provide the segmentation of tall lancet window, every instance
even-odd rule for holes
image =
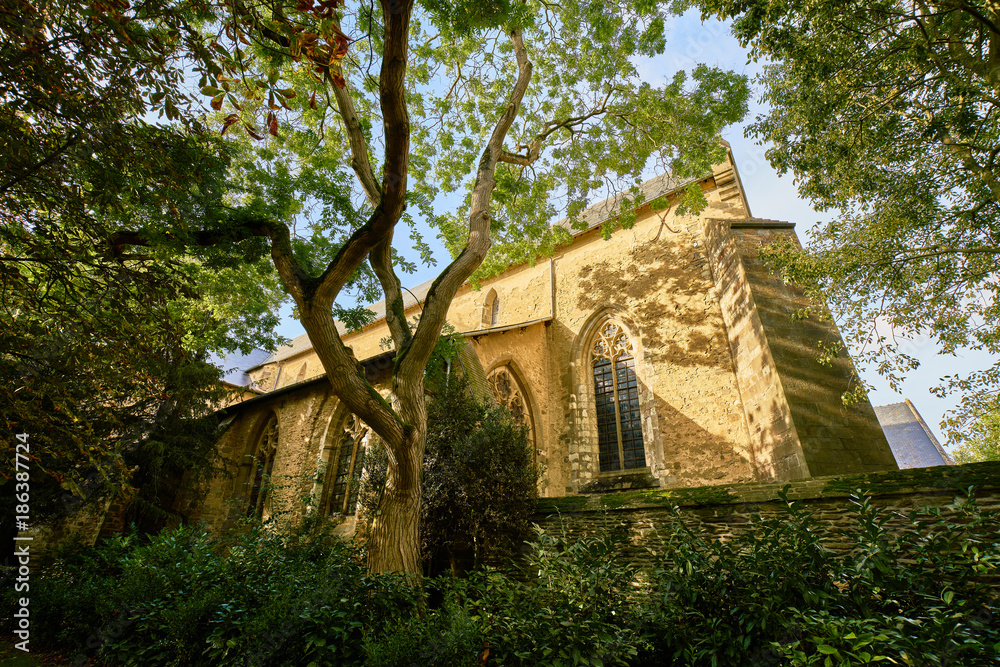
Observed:
[[[249,499],[246,512],[248,517],[265,518],[265,511],[269,510],[268,506],[270,481],[273,469],[278,440],[278,426],[276,417],[272,415],[263,431],[254,455],[253,471],[251,474],[252,486],[249,491]]]
[[[500,299],[498,294],[495,289],[491,289],[487,295],[483,303],[482,320],[482,325],[489,327],[500,325]]]
[[[600,472],[608,472],[641,468],[646,465],[641,424],[638,388],[632,344],[624,330],[617,324],[608,321],[599,331],[592,352],[599,448]]]
[[[336,459],[331,460],[328,471],[329,497],[326,514],[353,515],[356,511],[365,452],[369,436],[369,429],[356,415],[349,415],[339,436],[339,444],[336,454]]]

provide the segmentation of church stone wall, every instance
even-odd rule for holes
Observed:
[[[665,214],[642,210],[633,229],[619,231],[605,241],[597,229],[584,233],[555,257],[556,313],[551,335],[557,383],[551,394],[566,415],[557,441],[551,443],[563,451],[571,472],[565,488],[568,493],[634,483],[624,475],[620,480],[599,472],[590,352],[595,328],[606,318],[618,321],[627,329],[635,349],[646,454],[651,476],[656,484],[686,486],[722,481],[753,480],[753,470],[749,460],[749,441],[725,336],[725,326],[700,242],[697,218],[678,218],[671,209]],[[714,189],[705,191],[711,207],[723,208]]]
[[[245,514],[249,480],[249,457],[254,455],[262,430],[272,414],[276,416],[278,428],[278,445],[271,477],[272,490],[265,511],[268,516],[279,516],[294,520],[302,515],[316,476],[318,456],[338,402],[323,381],[273,398],[262,397],[239,411],[218,442],[220,464],[224,471],[206,484],[184,489],[172,509],[191,522],[204,522],[210,530],[222,530]]]
[[[796,241],[791,224],[750,223],[744,225],[733,223],[732,234],[739,249],[757,311],[767,336],[774,363],[781,380],[790,414],[802,443],[802,450],[811,476],[867,472],[896,468],[896,463],[870,403],[866,400],[851,406],[844,406],[841,395],[853,387],[854,369],[837,328],[826,310],[824,319],[815,314],[806,319],[793,321],[793,313],[813,305],[800,288],[785,283],[767,270],[759,258],[760,247],[788,238]],[[826,366],[816,361],[818,340],[832,347],[840,353]]]
[[[757,258],[757,248],[791,229],[739,223],[752,220],[731,160],[700,182],[709,206],[700,216],[676,216],[674,199],[664,212],[640,208],[634,227],[617,230],[606,240],[596,228],[578,234],[548,260],[512,267],[499,276],[460,289],[449,309],[448,324],[466,335],[483,377],[504,365],[523,387],[543,478],[540,489],[543,496],[644,487],[684,487],[806,477],[833,472],[859,472],[895,466],[869,406],[848,410],[838,400],[850,368],[848,360],[829,371],[815,363],[811,345],[816,334],[838,335],[823,323],[791,323],[789,313],[805,305],[804,296],[770,277]],[[244,408],[223,438],[227,454],[238,462],[254,449],[255,428],[272,408],[278,416],[283,451],[275,462],[275,478],[285,479],[288,500],[305,498],[336,403],[320,380]],[[598,332],[610,322],[626,333],[634,354],[646,468],[602,474],[599,464],[592,351]],[[258,377],[281,370],[278,388],[323,375],[316,353],[304,347],[300,353],[254,371]],[[383,320],[343,337],[359,360],[383,354],[388,333]],[[239,491],[239,469],[225,485],[212,487],[199,513],[217,524],[229,516],[221,505]],[[419,319],[419,305],[406,308],[408,319]],[[494,297],[500,300],[496,322],[490,306]]]
[[[539,490],[542,495],[554,494],[564,493],[562,486],[557,486],[555,480],[562,479],[565,474],[562,457],[556,456],[547,445],[553,436],[552,416],[553,402],[549,393],[551,368],[547,362],[549,346],[548,333],[549,323],[538,323],[530,326],[478,337],[472,337],[473,347],[486,374],[501,366],[506,366],[523,386],[531,415],[531,424],[537,461],[546,472]]]
[[[754,302],[752,290],[740,254],[740,248],[730,231],[730,219],[708,219],[705,228],[705,237],[710,263],[720,295],[720,302],[727,328],[728,341],[751,438],[754,464],[760,480],[808,478],[809,472],[791,414],[762,323]]]
[[[458,292],[449,309],[447,320],[459,333],[511,325],[546,318],[551,315],[551,296],[552,282],[549,262],[543,260],[532,266],[524,265],[512,267],[499,276],[482,281],[479,289],[473,289],[468,285],[463,286]],[[494,291],[500,300],[498,323],[484,322],[484,310],[487,298]]]
[[[678,507],[680,519],[694,534],[717,539],[730,539],[746,529],[751,518],[781,519],[787,516],[786,506],[777,494],[788,483],[788,500],[802,502],[806,511],[811,511],[818,522],[824,546],[836,552],[844,552],[852,546],[839,532],[857,525],[857,514],[850,501],[851,494],[860,489],[872,498],[872,505],[883,509],[888,515],[886,526],[893,532],[912,531],[909,513],[930,508],[939,511],[942,521],[961,523],[969,520],[963,509],[971,486],[980,511],[996,516],[1000,509],[1000,462],[985,462],[955,466],[943,466],[892,471],[853,476],[828,476],[790,482],[710,486],[684,489],[639,491],[545,499],[540,500],[533,521],[551,535],[568,535],[571,540],[586,535],[610,533],[624,538],[623,555],[628,561],[641,566],[653,566],[655,553],[662,552],[666,529],[674,518],[674,507]],[[996,584],[1000,584],[1000,575],[986,575]]]

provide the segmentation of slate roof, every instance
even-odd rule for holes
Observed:
[[[900,469],[925,467],[954,464],[944,450],[909,399],[903,402],[874,407],[874,410]]]
[[[586,222],[587,226],[585,230],[572,230],[568,218],[557,221],[554,225],[563,227],[571,232],[575,236],[595,228],[617,215],[619,202],[624,198],[632,196],[630,192],[626,191],[592,205],[579,214],[578,218]],[[639,187],[646,203],[656,198],[684,187],[712,175],[709,173],[702,177],[677,180],[669,172],[643,182]]]
[[[248,387],[252,381],[246,371],[263,363],[272,354],[265,350],[255,349],[248,354],[237,351],[228,352],[224,357],[214,353],[209,354],[208,362],[220,368],[224,372],[223,381],[234,386]]]

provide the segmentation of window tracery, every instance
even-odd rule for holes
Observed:
[[[642,430],[642,424],[633,346],[625,330],[617,324],[609,321],[599,329],[591,353],[591,362],[593,371],[598,435],[600,472],[606,472],[641,468],[646,466]]]
[[[268,507],[270,484],[277,448],[279,431],[276,417],[272,415],[262,433],[255,451],[253,469],[250,477],[252,481],[246,513],[248,517],[261,519],[265,517],[265,512]]]
[[[327,477],[327,482],[329,490],[326,514],[354,515],[356,510],[365,453],[370,435],[370,428],[352,413],[347,419],[340,433],[335,459],[331,459]]]
[[[507,408],[514,419],[529,429],[529,440],[533,442],[533,426],[528,403],[524,391],[508,366],[500,366],[491,371],[488,377],[488,381],[492,395],[499,404]]]

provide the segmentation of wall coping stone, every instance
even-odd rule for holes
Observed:
[[[803,500],[848,497],[858,488],[876,497],[965,493],[970,486],[979,490],[1000,489],[1000,462],[991,461],[961,465],[906,469],[840,476],[836,475],[784,482],[744,483],[686,488],[652,489],[540,498],[536,506],[536,514],[600,512],[654,508],[771,503],[781,503],[778,492],[787,486],[789,500]]]

